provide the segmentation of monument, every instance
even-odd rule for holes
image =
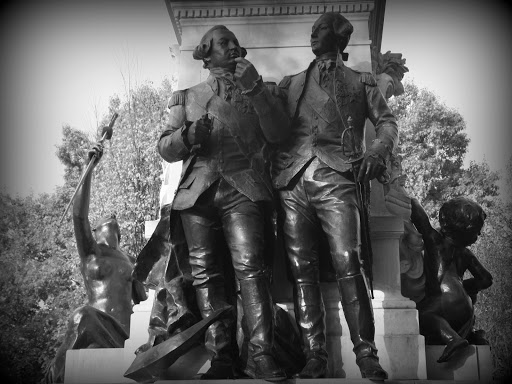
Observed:
[[[400,92],[400,82],[404,72],[400,55],[392,54],[387,56],[387,65],[376,65],[375,54],[379,52],[386,1],[302,1],[298,0],[176,1],[165,0],[177,42],[172,48],[177,57],[178,67],[178,89],[186,89],[206,80],[209,72],[193,59],[193,51],[203,35],[215,25],[224,25],[233,32],[249,53],[247,59],[253,63],[264,80],[277,83],[285,76],[303,71],[313,59],[309,42],[312,24],[325,12],[338,12],[344,15],[355,28],[346,51],[349,55],[345,65],[363,72],[373,72],[384,95],[388,97]],[[373,295],[372,304],[375,321],[375,344],[379,352],[380,363],[392,380],[421,380],[429,378],[451,378],[456,378],[457,367],[448,368],[445,376],[436,374],[427,356],[424,337],[420,335],[416,302],[402,295],[401,274],[404,270],[399,251],[404,230],[404,216],[389,208],[390,194],[388,188],[374,181],[371,186],[371,207],[369,219],[373,252]],[[65,382],[134,382],[122,376],[135,358],[134,351],[149,340],[147,332],[152,296],[150,291],[150,299],[135,307],[131,321],[130,338],[126,341],[124,349],[68,351]],[[328,363],[329,378],[361,379],[361,374],[353,355],[351,341],[336,285],[327,279],[321,285],[326,311],[326,346],[329,356]],[[288,281],[284,260],[275,260],[272,296],[279,306],[293,315],[294,311],[292,288]],[[174,197],[181,171],[181,163],[164,164],[161,206],[169,205]],[[195,365],[186,367],[188,374],[194,369],[198,374],[208,371],[209,362],[204,350],[197,349]],[[366,122],[366,148],[375,138],[375,131],[371,123]],[[186,379],[177,370],[186,368],[177,361],[175,369],[176,379]],[[490,378],[478,371],[468,379],[474,380]],[[473,354],[477,362],[490,356],[484,352],[480,359],[476,348]],[[96,375],[91,374],[91,367],[97,370]],[[148,239],[151,233],[148,222]]]
[[[226,25],[245,46],[250,54],[246,57],[253,62],[265,81],[279,82],[284,76],[302,71],[312,60],[310,41],[311,27],[321,14],[328,12],[340,12],[352,23],[354,30],[346,51],[349,55],[346,65],[359,71],[372,72],[372,43],[379,50],[384,14],[383,2],[365,1],[285,1],[278,4],[274,1],[200,2],[167,2],[171,21],[175,30],[179,50],[178,89],[184,89],[206,79],[208,74],[191,56],[197,43],[208,29],[219,24]],[[370,224],[372,231],[374,290],[373,308],[376,326],[375,340],[382,366],[388,371],[390,379],[426,379],[424,339],[419,333],[417,312],[413,301],[402,296],[400,282],[399,240],[403,232],[403,219],[391,214],[385,207],[383,187],[375,181],[372,185]],[[327,329],[327,350],[330,356],[328,364],[330,375],[334,377],[361,378],[359,368],[355,363],[351,349],[342,346],[352,346],[335,284],[323,282],[322,289],[326,309]],[[287,279],[283,261],[276,261],[282,265],[274,270],[283,275],[274,276],[274,281],[285,282],[281,285],[273,284],[273,298],[292,314],[293,310],[292,288]],[[181,167],[167,164],[164,180],[174,180]],[[165,196],[172,197],[175,185],[163,185],[163,204],[167,203]],[[371,123],[367,128],[367,144],[376,137]]]

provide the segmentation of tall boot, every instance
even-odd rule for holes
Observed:
[[[326,376],[327,372],[327,361],[328,355],[326,349],[325,320],[325,310],[319,284],[306,284],[298,283],[296,287],[297,289],[297,305],[296,318],[301,335],[306,357],[306,365],[298,375],[299,378],[322,378]]]
[[[277,364],[273,356],[272,351],[274,331],[273,326],[273,309],[267,277],[248,278],[240,281],[241,295],[244,314],[249,332],[249,348],[255,367],[254,378],[263,379],[269,381],[283,381],[287,377]]]
[[[208,371],[201,376],[201,380],[211,380],[234,379],[233,364],[232,331],[232,326],[234,322],[233,315],[228,319],[217,321],[210,325],[205,333],[205,346],[211,357],[211,366]],[[197,303],[200,311],[203,318],[209,317],[213,311],[231,306],[224,301],[224,288],[219,286],[208,286],[206,287],[196,288]]]
[[[342,302],[343,309],[350,333],[350,336],[354,346],[353,350],[356,356],[356,362],[360,369],[362,377],[374,380],[385,380],[388,376],[381,366],[380,366],[374,341],[375,329],[373,311],[366,284],[363,275],[359,274],[358,275],[350,276],[343,278],[337,280]]]

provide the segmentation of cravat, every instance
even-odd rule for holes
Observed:
[[[336,65],[336,61],[331,59],[327,59],[325,60],[321,60],[317,61],[317,65],[319,69],[320,77],[320,85],[325,88],[327,88],[332,84],[334,69]]]

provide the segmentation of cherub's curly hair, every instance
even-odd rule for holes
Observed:
[[[480,232],[484,224],[486,217],[485,213],[480,205],[473,201],[463,197],[457,197],[445,202],[442,206],[439,212],[439,221],[441,228],[441,233],[465,245],[469,245],[476,241],[476,237]]]
[[[220,29],[225,30],[231,32],[228,28],[223,25],[216,25],[206,32],[201,39],[200,43],[196,47],[193,52],[193,58],[196,60],[203,60],[203,67],[207,69],[208,61],[207,59],[210,55],[210,53],[213,42],[213,32]],[[241,46],[241,57],[245,57],[247,54],[247,50]]]
[[[328,23],[331,26],[335,36],[336,42],[339,52],[343,52],[347,46],[354,29],[353,26],[348,19],[347,19],[341,14],[337,12],[327,12],[320,16],[317,22],[322,19],[326,19],[324,22]]]

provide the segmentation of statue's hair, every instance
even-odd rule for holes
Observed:
[[[119,225],[117,222],[116,214],[114,213],[113,213],[108,216],[102,218],[97,221],[93,231],[95,231],[102,226],[112,220],[115,220],[117,224],[116,228],[117,228],[118,241],[122,240],[121,239],[121,234],[120,230]]]
[[[213,32],[216,30],[225,30],[231,32],[228,28],[223,25],[216,25],[206,32],[201,39],[200,43],[195,48],[193,52],[193,58],[196,60],[203,60],[203,67],[207,68],[208,63],[207,59],[210,55],[213,42]],[[244,57],[247,55],[247,50],[241,46],[241,56]]]
[[[481,206],[473,201],[463,197],[457,197],[445,202],[442,206],[439,212],[439,221],[441,228],[441,232],[445,235],[463,244],[469,245],[476,241],[476,235],[480,233],[485,221],[486,215]]]
[[[341,13],[335,12],[326,12],[317,19],[317,22],[322,19],[327,19],[324,21],[331,26],[335,36],[336,42],[339,52],[343,52],[347,46],[354,29],[353,26],[348,19],[345,18]]]

